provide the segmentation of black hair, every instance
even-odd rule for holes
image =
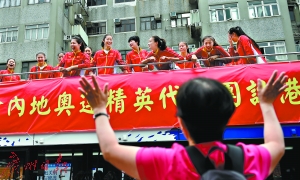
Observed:
[[[237,26],[235,27],[233,27],[229,29],[228,33],[231,34],[236,33],[238,37],[239,36],[244,35],[246,36],[251,40],[255,47],[259,48],[258,44],[250,37],[243,31],[241,27]]]
[[[202,43],[204,43],[205,39],[211,39],[213,42],[213,46],[219,46],[219,45],[216,41],[214,37],[207,35],[209,36],[204,36],[202,39]]]
[[[8,60],[7,58],[7,63],[5,64],[8,64],[8,61],[12,59],[12,61],[13,59],[16,65],[16,60],[13,58],[9,58]],[[8,66],[5,68],[8,69]]]
[[[140,40],[139,36],[131,36],[128,40],[128,44],[131,40],[135,40],[133,41],[137,42],[137,45],[140,46]]]
[[[102,41],[101,44],[102,48],[104,48],[104,43],[105,39],[107,36],[111,36],[111,37],[113,36],[109,34],[105,34],[105,36],[104,36]]]
[[[79,44],[81,44],[80,47],[80,51],[83,52],[84,52],[85,48],[84,43],[83,45],[83,41],[80,37],[76,36],[73,36],[72,39],[77,40],[75,41]]]
[[[56,55],[59,56],[60,53],[61,55],[61,53],[65,55],[65,52],[60,52]]]
[[[187,42],[182,41],[178,43],[178,47],[180,43],[184,43],[187,48],[187,53],[191,53],[189,52],[189,48]]]
[[[231,94],[227,88],[221,83],[215,80],[210,79],[206,78],[195,78],[185,83],[179,88],[178,93],[176,98],[177,108],[177,116],[181,118],[183,122],[183,126],[185,126],[194,142],[198,143],[214,141],[218,141],[222,140],[224,130],[227,124],[235,109],[234,101]]]
[[[39,54],[41,54],[45,57],[46,57],[45,53],[41,52],[39,52],[36,54],[36,58]]]
[[[86,46],[85,49],[88,48],[92,51],[92,48],[90,46]]]
[[[152,36],[152,37],[154,41],[154,42],[158,42],[158,48],[162,51],[166,49],[167,48],[165,39],[160,38],[157,36]]]

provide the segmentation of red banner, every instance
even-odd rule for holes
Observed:
[[[207,69],[198,69],[139,73],[129,74],[105,75],[96,77],[101,87],[105,82],[109,82],[110,94],[107,106],[108,111],[111,116],[111,124],[114,130],[118,130],[165,128],[177,127],[175,96],[180,85],[189,79],[197,77],[207,77],[217,79],[224,83],[232,93],[237,109],[231,120],[229,125],[253,125],[263,122],[258,102],[256,87],[257,78],[263,79],[265,83],[275,69],[279,72],[285,71],[289,77],[287,83],[288,86],[285,91],[275,102],[275,106],[278,117],[282,123],[298,123],[300,119],[300,72],[300,62],[294,62],[292,63],[280,63],[225,67],[219,67]],[[79,77],[65,78],[0,83],[0,113],[1,121],[0,134],[46,133],[76,131],[91,131],[95,129],[94,123],[92,117],[92,111],[87,102],[80,94],[78,90],[79,84]]]

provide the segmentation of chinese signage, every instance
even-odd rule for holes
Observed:
[[[272,73],[275,69],[279,72],[286,72],[288,76],[287,85],[286,89],[275,102],[275,106],[278,117],[282,123],[295,123],[299,122],[300,112],[300,62],[294,62],[292,63],[280,63],[225,67],[214,68],[155,72],[98,76],[97,79],[102,89],[105,82],[109,82],[109,96],[107,104],[107,109],[111,117],[110,121],[112,126],[115,130],[124,130],[144,128],[172,128],[174,125],[178,127],[176,116],[176,103],[175,98],[180,85],[191,78],[202,77],[206,77],[216,79],[222,82],[229,90],[232,94],[237,109],[230,121],[229,125],[253,125],[263,122],[259,105],[259,101],[257,95],[257,78],[262,79],[265,86]],[[93,112],[85,98],[78,92],[79,82],[79,77],[59,79],[50,79],[29,81],[2,83],[0,85],[0,115],[1,119],[0,134],[6,134],[27,133],[31,134],[36,133],[47,133],[77,131],[93,131],[95,127],[92,117]],[[88,77],[88,81],[92,80]]]

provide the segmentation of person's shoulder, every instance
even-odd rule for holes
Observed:
[[[246,36],[244,35],[242,35],[238,38],[241,40],[248,40],[250,39]]]
[[[36,71],[36,67],[38,66],[32,66],[30,70],[31,71]]]
[[[116,49],[112,49],[109,51],[116,53],[121,53]]]
[[[175,152],[178,152],[186,149],[181,145],[177,143],[174,143],[171,148],[157,147],[144,147],[140,148],[140,151],[147,151],[147,153],[151,153],[156,155],[159,156],[165,156],[165,154],[171,155],[170,154],[171,152],[172,154],[172,152],[176,154]]]

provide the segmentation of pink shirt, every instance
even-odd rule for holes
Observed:
[[[184,146],[174,143],[171,148],[162,148],[158,147],[148,148],[141,148],[138,152],[136,157],[136,161],[140,178],[142,180],[155,180],[159,179],[170,180],[199,180],[200,176],[197,174],[196,170],[191,162]],[[266,179],[268,176],[271,163],[271,157],[269,152],[264,147],[257,145],[246,145],[242,143],[238,143],[237,145],[242,147],[244,151],[244,175],[250,180],[257,180]],[[212,142],[208,143],[197,144],[198,149],[202,152],[204,156],[207,156],[207,153],[212,146],[218,146],[222,148],[227,152],[227,146],[220,142]],[[222,166],[224,159],[224,154],[220,151],[215,151],[210,155],[210,159],[213,160],[216,166]]]

